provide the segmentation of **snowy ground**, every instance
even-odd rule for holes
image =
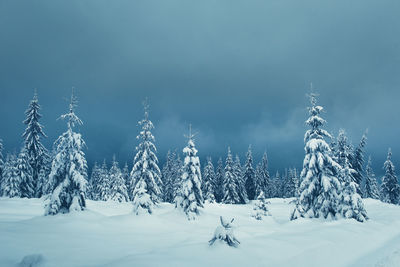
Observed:
[[[268,217],[263,221],[257,221],[250,217],[251,205],[207,205],[198,220],[190,222],[170,204],[163,204],[156,210],[154,215],[136,216],[130,213],[132,208],[130,203],[100,202],[88,201],[88,210],[80,213],[43,217],[43,200],[36,200],[0,198],[0,266],[23,266],[19,264],[26,255],[35,255],[37,261],[42,262],[41,266],[83,266],[87,267],[94,266],[308,266],[400,266],[400,207],[381,203],[374,200],[365,200],[366,208],[371,219],[366,223],[359,223],[353,220],[326,221],[301,219],[292,222],[288,220],[292,205],[288,204],[289,200],[272,199],[269,206],[273,217]],[[235,235],[242,242],[238,248],[233,248],[219,244],[210,248],[207,243],[219,222],[219,215],[235,218]]]

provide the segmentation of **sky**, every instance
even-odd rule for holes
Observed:
[[[367,0],[344,1],[290,0],[218,0],[160,0],[116,1],[94,0],[47,0],[29,1],[1,0],[0,5],[0,136],[3,140],[6,151],[18,150],[22,143],[24,113],[36,87],[42,107],[42,122],[48,137],[42,142],[50,149],[54,141],[66,128],[65,122],[56,119],[68,109],[68,100],[73,86],[80,104],[76,111],[85,124],[79,129],[87,144],[86,154],[89,162],[108,160],[115,154],[121,163],[131,163],[137,143],[138,121],[143,117],[142,100],[148,96],[159,158],[163,163],[167,149],[181,151],[186,143],[185,136],[191,123],[197,135],[195,140],[201,160],[210,155],[216,161],[219,156],[225,157],[228,146],[243,159],[248,147],[251,143],[256,163],[267,150],[271,172],[289,167],[301,168],[304,155],[304,135],[308,101],[306,96],[312,83],[319,96],[318,102],[327,111],[322,115],[327,121],[326,129],[334,135],[343,127],[355,145],[368,127],[367,155],[372,154],[376,173],[381,173],[388,147],[392,147],[395,166],[400,164],[400,125],[398,117],[400,113],[400,0],[371,1]]]

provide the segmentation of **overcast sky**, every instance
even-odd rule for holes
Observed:
[[[253,145],[256,162],[267,149],[271,172],[291,166],[301,167],[304,154],[303,136],[306,129],[305,125],[307,100],[305,96],[312,82],[320,95],[319,102],[326,110],[327,130],[336,135],[340,128],[346,129],[353,142],[357,144],[365,129],[369,128],[368,153],[373,155],[375,171],[381,174],[388,147],[392,146],[395,165],[400,166],[400,104],[400,1],[338,0],[334,1],[230,0],[179,0],[139,1],[70,0],[27,1],[1,0],[0,5],[0,135],[8,151],[21,148],[24,112],[37,87],[43,116],[42,123],[48,136],[44,142],[48,148],[66,127],[65,122],[56,119],[67,110],[67,101],[73,85],[80,102],[77,113],[85,123],[81,129],[88,146],[86,153],[89,162],[111,159],[114,152],[121,162],[132,161],[138,131],[137,122],[142,116],[141,102],[148,95],[151,106],[150,116],[156,128],[154,132],[159,158],[162,162],[168,149],[182,149],[186,143],[184,136],[190,122],[197,133],[196,142],[201,158],[225,156],[228,145],[243,158],[249,144]]]

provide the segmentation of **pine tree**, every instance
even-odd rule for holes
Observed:
[[[130,177],[133,190],[132,194],[133,204],[133,212],[138,215],[142,210],[151,214],[154,205],[158,203],[162,198],[162,194],[160,188],[162,185],[161,176],[161,172],[158,166],[158,160],[156,154],[156,148],[154,144],[155,139],[151,132],[154,127],[152,122],[149,119],[149,107],[146,100],[144,103],[144,119],[138,122],[141,127],[141,130],[137,138],[141,141],[136,149],[137,152],[134,158],[134,162]]]
[[[363,135],[359,143],[352,156],[351,166],[354,171],[353,177],[356,184],[357,193],[361,196],[362,196],[361,184],[364,179],[364,151],[367,141],[367,130]]]
[[[215,193],[216,201],[219,203],[221,203],[224,197],[224,185],[223,187],[224,182],[224,178],[225,176],[223,162],[221,157],[220,157],[217,163],[216,175],[215,184]]]
[[[165,202],[172,203],[174,200],[174,185],[173,180],[174,166],[175,154],[168,150],[165,164],[164,165],[162,171],[163,195],[163,199]]]
[[[171,202],[174,202],[180,190],[182,181],[183,165],[180,155],[175,152],[174,153],[175,157],[174,158],[172,171],[171,176],[171,178],[173,186],[173,201]]]
[[[107,201],[111,199],[111,180],[109,171],[107,165],[106,161],[104,158],[103,163],[101,167],[100,166],[99,179],[96,186],[96,191],[98,196],[98,200],[105,201]]]
[[[0,139],[0,197],[2,194],[2,188],[3,180],[4,174],[3,176],[5,164],[3,156],[3,141],[4,140]]]
[[[380,199],[379,191],[378,186],[377,180],[372,168],[372,161],[371,156],[369,156],[367,165],[366,169],[365,184],[365,188],[363,196],[366,198]]]
[[[297,171],[294,167],[294,169],[290,168],[288,172],[288,180],[286,185],[285,196],[288,197],[298,197],[298,193],[299,181],[297,175]]]
[[[204,168],[203,172],[203,176],[202,193],[203,191],[205,201],[209,203],[214,203],[216,202],[215,195],[215,180],[216,178],[213,164],[210,156],[207,159],[207,163]]]
[[[268,169],[268,160],[266,152],[264,152],[263,156],[260,163],[258,164],[256,169],[255,188],[256,195],[259,196],[261,192],[264,192],[264,196],[272,197],[271,196],[271,186],[270,177]]]
[[[17,159],[16,170],[16,174],[21,180],[20,188],[21,192],[21,197],[23,197],[30,198],[34,196],[35,192],[35,187],[33,183],[32,175],[33,171],[31,166],[29,162],[29,157],[27,152],[25,148],[23,148],[19,154]]]
[[[269,216],[270,214],[267,206],[267,202],[263,191],[262,190],[257,198],[257,201],[255,201],[253,209],[253,212],[251,216],[258,220],[263,220],[261,219],[265,216]]]
[[[233,161],[231,151],[229,146],[228,148],[228,152],[224,171],[225,171],[223,187],[224,197],[222,201],[222,203],[229,204],[238,204],[242,203],[241,200],[240,196],[238,192],[239,190],[237,178],[235,174],[234,173],[234,163]]]
[[[21,197],[21,181],[22,183],[21,177],[17,175],[17,159],[15,154],[8,154],[6,158],[6,162],[5,162],[3,175],[2,194],[4,196],[13,198],[14,197]]]
[[[98,161],[96,161],[93,166],[92,169],[89,181],[88,180],[88,184],[87,195],[88,199],[94,200],[98,200],[98,195],[97,186],[99,182],[101,173],[101,170],[97,162]]]
[[[87,164],[83,150],[85,143],[80,133],[74,132],[74,127],[82,125],[82,121],[76,116],[75,111],[77,101],[72,92],[68,113],[61,116],[61,119],[67,120],[67,131],[62,134],[55,142],[55,155],[52,164],[51,172],[49,176],[50,185],[54,185],[49,203],[46,207],[45,215],[54,215],[60,213],[67,213],[73,211],[80,211],[86,209],[86,203],[85,198],[87,183]]]
[[[238,194],[240,199],[240,203],[244,204],[248,202],[249,199],[248,198],[245,185],[245,181],[243,176],[243,172],[239,156],[237,155],[236,155],[234,164],[233,168],[233,172],[236,178],[238,189]]]
[[[281,187],[281,176],[279,172],[280,171],[277,171],[274,177],[271,181],[271,197],[275,198],[279,198],[281,195],[281,191],[280,193]]]
[[[110,193],[110,199],[114,201],[122,202],[126,202],[129,200],[127,190],[123,176],[120,168],[116,159],[115,154],[113,157],[112,165],[110,169],[109,174],[111,184]]]
[[[250,145],[246,154],[246,160],[244,174],[243,178],[245,182],[246,192],[249,200],[254,200],[256,197],[256,174],[253,168],[253,162],[251,146]]]
[[[395,168],[392,162],[392,153],[390,147],[388,151],[387,159],[384,164],[385,175],[382,177],[381,192],[381,197],[382,201],[388,203],[397,204],[399,203],[400,191],[400,185],[399,185],[397,177],[396,178]]]
[[[337,213],[340,212],[339,207],[340,200],[339,195],[341,191],[341,186],[337,176],[337,170],[341,168],[331,157],[331,151],[329,146],[324,139],[326,137],[331,138],[330,133],[320,128],[325,124],[325,120],[319,117],[324,108],[316,105],[316,94],[310,94],[311,107],[308,108],[310,116],[305,123],[312,128],[306,132],[304,140],[305,142],[305,158],[303,164],[303,168],[301,175],[300,195],[295,208],[291,216],[291,221],[300,217],[318,218],[336,217]]]
[[[130,192],[134,191],[129,188],[130,183],[129,181],[130,177],[128,164],[126,161],[125,164],[122,170],[122,174],[123,178],[124,179],[128,194],[128,201],[131,200],[130,195],[129,197],[129,192]]]
[[[36,197],[40,197],[44,195],[47,195],[51,193],[51,191],[49,187],[49,180],[48,178],[51,171],[51,164],[52,160],[51,156],[47,153],[43,154],[41,167],[39,171],[37,184],[36,185]]]
[[[357,183],[355,182],[354,175],[356,172],[351,166],[350,162],[351,148],[347,141],[347,137],[344,130],[340,130],[339,135],[337,139],[338,145],[338,162],[341,167],[339,176],[342,183],[341,202],[340,207],[342,214],[345,218],[353,218],[358,221],[363,222],[368,219],[362,200],[360,196],[357,192]]]
[[[202,194],[201,186],[202,180],[201,176],[200,163],[199,159],[197,155],[197,150],[194,143],[194,136],[191,131],[191,126],[190,126],[188,138],[188,142],[187,146],[182,150],[185,155],[184,164],[182,178],[182,183],[177,197],[175,201],[177,207],[181,208],[185,213],[190,221],[191,220],[195,219],[200,212],[199,208],[202,208],[204,200]]]
[[[22,136],[23,136],[24,140],[26,153],[32,170],[32,175],[29,177],[25,177],[32,180],[27,183],[32,184],[34,190],[33,194],[27,195],[25,196],[29,198],[32,197],[41,197],[43,189],[42,190],[43,184],[38,184],[39,180],[39,174],[42,168],[46,168],[44,165],[48,164],[48,153],[46,149],[40,141],[41,137],[47,137],[43,130],[43,126],[38,122],[42,116],[39,112],[40,108],[38,101],[37,93],[35,92],[33,99],[31,100],[28,108],[25,112],[26,118],[23,123],[26,125],[26,128]]]

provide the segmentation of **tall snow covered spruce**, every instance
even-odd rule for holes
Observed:
[[[267,154],[268,153],[264,152],[263,156],[256,168],[255,179],[255,190],[256,196],[259,196],[262,191],[266,197],[272,197],[271,194],[271,186],[270,177],[268,169],[268,161]]]
[[[215,197],[217,202],[220,203],[221,203],[224,197],[224,186],[223,188],[224,180],[224,175],[225,177],[223,162],[221,156],[218,160],[215,175]]]
[[[158,159],[156,155],[156,148],[154,144],[155,139],[151,132],[154,127],[149,118],[149,106],[146,99],[143,104],[144,106],[144,118],[138,123],[141,127],[141,131],[137,137],[140,141],[139,145],[135,148],[137,152],[133,161],[133,167],[130,175],[131,185],[133,204],[133,212],[138,215],[139,213],[143,212],[151,214],[153,210],[153,206],[162,200],[162,193],[160,189],[162,187],[161,174],[158,164]]]
[[[176,157],[175,153],[168,150],[165,164],[164,165],[162,170],[163,196],[163,201],[170,203],[174,202],[175,193],[174,184],[175,161],[174,163]]]
[[[45,172],[48,172],[49,167],[45,165],[49,164],[48,155],[47,149],[43,145],[40,140],[43,137],[47,137],[43,130],[43,126],[39,123],[39,119],[43,116],[39,113],[40,109],[40,106],[38,102],[38,97],[36,91],[35,91],[33,99],[31,100],[28,108],[25,112],[27,118],[22,122],[27,126],[22,136],[24,139],[25,152],[27,155],[32,171],[32,175],[26,178],[32,180],[27,182],[33,186],[34,190],[33,192],[29,192],[29,195],[24,196],[29,198],[34,197],[41,197],[43,193],[43,187],[47,181],[39,180],[39,174],[42,168],[46,168]],[[44,179],[43,175],[41,178]]]
[[[396,178],[395,168],[392,162],[392,153],[390,147],[388,151],[387,159],[384,164],[385,175],[382,177],[381,192],[381,200],[384,202],[394,204],[399,204],[400,196],[400,185],[399,185],[397,177]]]
[[[233,168],[233,172],[235,177],[238,184],[238,192],[240,200],[241,201],[239,202],[244,204],[248,202],[248,198],[245,185],[245,181],[243,177],[243,172],[240,160],[240,157],[236,154],[235,160]]]
[[[34,182],[32,176],[33,171],[29,161],[29,157],[26,148],[22,148],[20,153],[19,154],[17,159],[16,170],[16,174],[21,180],[20,188],[21,192],[21,197],[32,198],[35,194],[35,187]]]
[[[239,191],[239,183],[237,177],[234,172],[234,163],[233,161],[231,151],[229,146],[228,148],[228,152],[226,160],[224,176],[223,187],[224,196],[222,200],[222,203],[229,204],[245,204],[241,201],[243,201],[240,196]]]
[[[360,222],[363,222],[368,219],[368,217],[362,201],[361,196],[357,193],[357,189],[358,185],[353,175],[357,173],[353,168],[352,170],[350,162],[351,156],[351,147],[347,141],[347,137],[344,130],[340,130],[339,135],[337,139],[338,153],[338,162],[341,167],[339,174],[340,179],[342,184],[342,190],[340,195],[341,199],[340,210],[342,214],[345,218],[353,218]]]
[[[365,186],[363,196],[366,198],[380,199],[380,195],[378,185],[376,178],[376,177],[372,168],[372,161],[371,156],[369,156],[367,165],[366,169],[365,182]]]
[[[256,188],[256,174],[253,167],[253,159],[252,154],[251,145],[250,145],[246,154],[246,162],[244,167],[244,171],[243,178],[245,182],[245,186],[247,195],[249,200],[253,200],[257,197]]]
[[[216,202],[215,195],[215,178],[216,178],[213,164],[210,156],[207,159],[207,163],[204,168],[202,177],[203,179],[202,187],[202,191],[204,196],[204,200],[209,203],[214,203]]]
[[[99,178],[96,184],[96,192],[99,200],[103,201],[107,201],[111,199],[111,182],[109,170],[105,159],[104,159],[99,171]]]
[[[352,156],[351,161],[350,163],[355,172],[353,174],[353,178],[356,183],[356,186],[357,192],[360,196],[364,196],[361,189],[363,180],[364,180],[364,150],[367,143],[367,130],[363,135],[358,145],[355,149]]]
[[[83,211],[86,207],[86,203],[85,199],[86,195],[87,179],[87,164],[83,150],[85,143],[80,133],[74,132],[74,127],[82,125],[82,122],[75,113],[75,109],[77,105],[77,101],[72,92],[69,108],[69,112],[60,117],[67,121],[67,131],[62,134],[54,143],[55,149],[55,153],[49,178],[50,184],[54,186],[51,194],[50,201],[45,208],[45,215],[54,215],[60,213],[66,213],[74,211]]]
[[[301,173],[300,195],[297,201],[296,206],[291,215],[291,221],[300,217],[316,218],[321,217],[326,218],[330,217],[335,218],[339,212],[341,185],[337,177],[337,171],[341,167],[332,159],[330,147],[324,139],[326,137],[331,138],[330,133],[320,128],[325,124],[325,120],[319,116],[324,109],[316,104],[316,94],[310,94],[311,107],[308,108],[310,116],[305,122],[310,128],[305,134],[304,140],[305,142],[305,156],[303,164],[303,169]]]
[[[197,155],[197,150],[194,143],[194,136],[191,130],[191,126],[190,126],[188,138],[188,142],[187,146],[182,150],[185,155],[182,177],[181,187],[176,198],[176,206],[182,209],[186,215],[189,220],[195,219],[200,212],[199,208],[202,208],[204,200],[202,194],[201,186],[202,180],[201,176],[200,163],[199,159]]]

